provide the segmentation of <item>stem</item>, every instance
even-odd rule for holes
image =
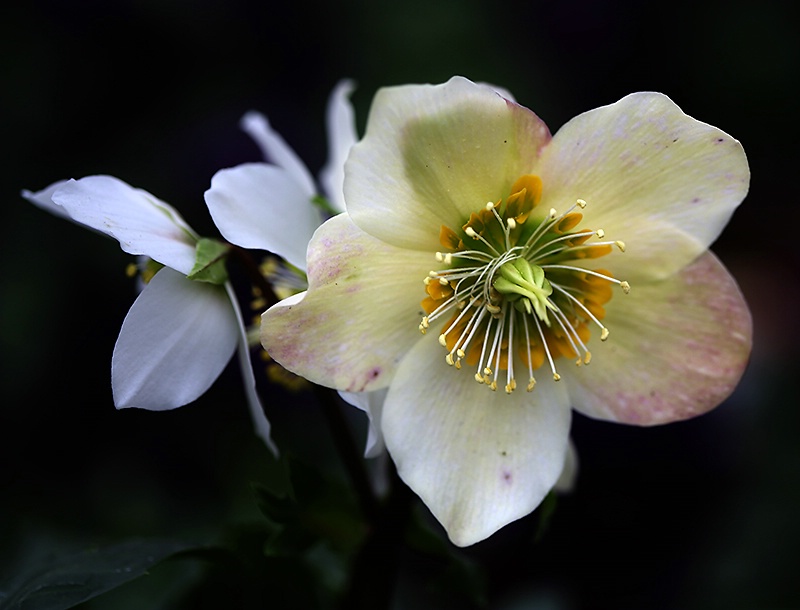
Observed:
[[[355,490],[362,511],[368,523],[374,524],[379,517],[379,507],[366,471],[363,457],[356,447],[350,431],[342,414],[338,398],[334,391],[316,384],[312,384],[315,395],[321,404],[323,413],[329,426],[334,443]]]

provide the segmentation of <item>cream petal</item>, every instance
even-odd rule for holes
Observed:
[[[320,173],[320,183],[324,193],[332,207],[338,212],[345,212],[345,204],[343,188],[344,176],[344,165],[350,150],[357,140],[354,109],[348,99],[355,87],[354,83],[349,80],[342,80],[337,85],[331,95],[328,103],[326,121],[328,136],[328,161]]]
[[[384,452],[385,446],[381,431],[381,421],[384,401],[387,393],[387,389],[370,392],[339,392],[342,399],[365,413],[368,418],[368,433],[364,457],[369,458],[377,457]]]
[[[386,444],[402,479],[417,493],[446,530],[451,541],[458,546],[467,546],[483,540],[505,525],[532,512],[557,482],[565,463],[571,415],[565,385],[544,378],[530,394],[523,389],[508,395],[478,384],[467,370],[456,370],[445,363],[444,353],[435,336],[426,336],[405,357],[390,388],[384,407],[382,425]]]
[[[553,490],[559,493],[568,493],[574,490],[577,478],[579,466],[577,451],[573,442],[570,438],[565,458],[563,468],[561,473],[553,488]]]
[[[640,425],[653,425],[689,418],[706,412],[725,400],[735,388],[747,364],[752,344],[752,324],[749,310],[735,281],[714,255],[708,251],[688,267],[666,280],[635,286],[628,295],[617,295],[606,305],[607,317],[603,320],[611,331],[606,342],[592,341],[589,346],[593,353],[591,365],[581,367],[565,364],[559,370],[568,386],[573,407],[590,417]]]
[[[543,153],[537,170],[543,181],[542,209],[564,211],[580,197],[589,203],[584,213],[584,227],[604,229],[607,238],[625,241],[626,255],[596,261],[601,266],[611,265],[616,274],[630,280],[668,276],[693,260],[715,240],[747,192],[749,184],[748,163],[740,143],[718,129],[687,116],[668,98],[661,93],[634,93],[613,104],[581,114],[562,127]]]
[[[507,196],[514,181],[532,169],[541,149],[551,139],[547,127],[530,111],[500,96],[488,86],[478,85],[459,76],[442,85],[411,85],[382,89],[376,94],[369,117],[365,137],[353,147],[345,168],[345,194],[349,213],[357,225],[370,234],[395,246],[434,251],[440,248],[439,233],[441,224],[458,229],[468,220],[469,216],[487,203]]]
[[[311,203],[310,198],[289,173],[279,167],[262,163],[247,163],[231,168],[220,170],[213,176],[210,189],[205,192],[205,200],[210,213],[221,234],[229,241],[244,248],[267,250],[283,257],[290,263],[302,269],[306,268],[306,246],[321,220],[319,210]]]
[[[52,201],[66,211],[73,220],[115,238],[125,252],[138,255],[145,255],[187,276],[192,269],[195,261],[195,246],[197,237],[174,208],[141,189],[134,188],[119,179],[109,176],[98,175],[67,181],[52,194]]]
[[[231,359],[239,336],[237,320],[228,296],[221,287],[202,282],[191,281],[168,268],[163,268],[147,284],[136,300],[125,318],[112,356],[112,389],[116,408],[133,407],[159,411],[173,409],[194,401],[210,387]]]
[[[370,391],[387,386],[403,353],[422,337],[418,329],[422,314],[419,303],[425,295],[422,281],[435,262],[432,255],[394,248],[362,232],[344,212],[330,219],[319,228],[309,245],[308,262],[309,290],[303,295],[282,302],[263,313],[261,329],[263,345],[272,357],[287,369],[318,384],[350,392]]]
[[[316,192],[313,177],[301,159],[279,134],[271,127],[266,116],[252,110],[243,116],[240,123],[241,128],[254,140],[261,150],[265,160],[287,171],[292,178],[309,199],[314,196]]]

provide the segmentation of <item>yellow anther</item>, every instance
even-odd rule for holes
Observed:
[[[558,373],[554,373],[553,376],[554,381],[558,381],[562,378],[561,377]]]
[[[465,353],[463,349],[459,348],[458,350],[457,348],[456,354],[459,358],[463,358],[465,357]]]
[[[584,357],[584,361],[583,361],[586,365],[590,364],[592,356],[590,351],[587,350],[585,355]]]
[[[423,284],[426,286],[430,284],[432,278],[430,276],[426,276],[423,280]]]
[[[605,327],[603,327],[601,331],[601,333],[600,337],[601,341],[605,341],[608,338],[609,334],[609,329]]]
[[[492,370],[488,367],[485,367],[484,370],[484,375],[489,376],[493,375],[492,374]]]
[[[465,230],[466,235],[472,238],[477,238],[477,234],[473,228],[468,226]]]
[[[454,360],[451,353],[448,353],[445,358],[445,362],[446,361],[448,365],[453,366],[454,364]]]
[[[629,283],[626,281],[622,281],[621,283],[620,281],[620,286],[625,294],[629,293],[631,288]]]
[[[486,304],[486,309],[492,314],[496,314],[500,312],[501,308],[498,306],[491,304]]]
[[[479,373],[475,373],[474,378],[477,383],[482,384],[484,383],[484,379],[482,375]]]
[[[577,205],[582,209],[583,209],[587,206],[587,202],[585,200],[581,199],[577,199],[576,202]]]
[[[444,277],[439,277],[439,280],[438,280],[441,285],[445,286],[449,284],[449,281]]]
[[[442,253],[437,251],[435,254],[435,257],[438,262],[443,262],[444,258],[444,256]]]
[[[437,271],[433,270],[430,270],[428,275],[432,278],[436,278],[440,276],[439,275]]]
[[[620,251],[625,252],[626,248],[626,246],[624,242],[620,240],[616,240],[618,241],[615,241],[615,245],[619,248]]]
[[[534,388],[536,384],[536,380],[532,377],[531,377],[527,385],[526,390],[527,392],[531,392]]]
[[[438,338],[438,342],[439,342],[441,346],[446,347],[446,338],[445,334],[440,334]]]
[[[549,212],[549,218],[552,219],[556,218],[557,214],[557,210],[555,208],[551,208]]]
[[[487,211],[491,211],[495,206],[494,202],[489,201],[489,202],[486,203],[485,208]]]
[[[512,218],[508,218],[506,222],[509,229],[510,230],[512,230],[516,228],[516,221]]]
[[[598,229],[596,232],[597,237],[601,239],[605,236],[605,233],[603,229]]]

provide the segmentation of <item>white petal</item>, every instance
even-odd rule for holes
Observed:
[[[226,282],[225,288],[237,320],[238,332],[238,358],[248,405],[256,433],[277,458],[279,452],[271,437],[271,425],[266,417],[264,409],[257,392],[255,377],[250,356],[250,348],[244,323],[234,291],[230,282]]]
[[[338,212],[345,212],[345,204],[343,188],[344,176],[344,165],[350,150],[357,140],[355,118],[353,108],[348,99],[354,88],[354,83],[348,79],[339,82],[332,93],[328,103],[326,120],[327,122],[329,159],[327,163],[320,173],[320,181],[323,192],[334,209]]]
[[[58,205],[64,208],[74,221],[89,226],[118,240],[122,249],[130,254],[145,255],[186,275],[191,271],[195,260],[195,245],[197,237],[175,209],[143,190],[134,188],[119,179],[109,176],[91,176],[76,180],[69,180],[54,192],[52,199]]]
[[[283,257],[290,263],[302,269],[306,269],[306,247],[321,219],[318,209],[312,204],[308,194],[287,171],[279,167],[262,163],[250,163],[219,171],[213,176],[210,189],[205,192],[205,200],[211,215],[220,232],[227,240],[244,248],[267,250]]]
[[[119,408],[137,407],[152,410],[169,410],[192,402],[205,392],[217,378],[232,356],[239,336],[238,323],[229,297],[221,287],[190,280],[165,267],[155,275],[135,301],[124,321],[112,357],[112,386],[115,405]]]
[[[71,220],[70,216],[63,208],[52,201],[52,195],[60,188],[66,184],[69,180],[61,180],[50,185],[42,190],[35,192],[30,191],[26,189],[21,192],[22,196],[30,202],[39,207],[57,216]]]
[[[241,128],[251,136],[260,148],[266,161],[270,162],[287,171],[309,200],[316,192],[313,178],[306,166],[295,152],[276,131],[272,129],[266,117],[259,113],[252,111],[244,115],[240,123]]]
[[[370,458],[376,457],[385,451],[385,446],[381,431],[381,422],[384,402],[387,394],[387,389],[370,392],[339,392],[342,399],[359,409],[365,412],[368,417],[369,422],[368,435],[366,443],[365,457]]]
[[[565,386],[543,377],[532,393],[520,388],[509,395],[478,384],[469,370],[456,370],[445,363],[445,352],[434,336],[426,336],[404,358],[389,390],[383,413],[382,426],[386,444],[401,477],[421,498],[444,527],[454,545],[466,546],[484,539],[503,526],[530,513],[553,487],[564,468],[571,414]]]

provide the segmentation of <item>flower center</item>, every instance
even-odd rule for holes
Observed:
[[[531,391],[535,384],[534,372],[547,362],[555,381],[560,379],[555,363],[559,356],[574,359],[577,365],[589,365],[592,355],[586,346],[591,335],[590,326],[598,326],[602,342],[608,338],[609,330],[600,322],[605,316],[604,304],[611,300],[614,283],[628,294],[630,285],[613,277],[607,270],[584,268],[582,261],[606,256],[616,247],[624,253],[624,242],[606,240],[603,229],[577,229],[583,217],[579,211],[588,205],[582,198],[561,214],[555,208],[537,219],[529,217],[541,198],[542,182],[536,175],[525,175],[516,181],[505,201],[490,202],[473,214],[458,232],[442,225],[439,238],[446,252],[436,252],[436,258],[444,268],[432,270],[424,280],[428,296],[420,303],[426,314],[419,325],[422,334],[439,318],[447,320],[438,339],[447,352],[445,360],[459,370],[463,363],[476,367],[475,380],[496,390],[499,380],[510,394],[516,387],[515,366],[528,370],[527,390]]]

